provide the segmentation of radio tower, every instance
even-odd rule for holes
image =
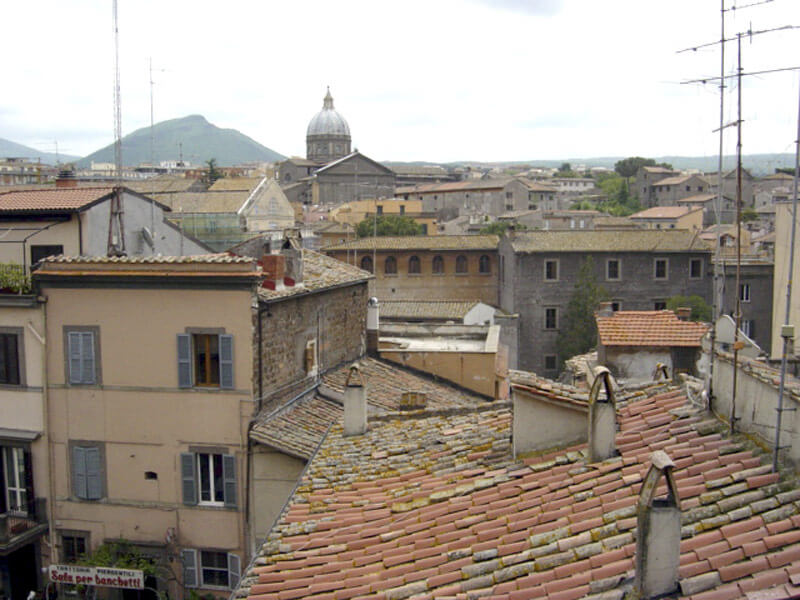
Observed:
[[[123,217],[122,176],[121,107],[119,52],[119,41],[117,0],[113,0],[113,18],[115,58],[114,107],[114,128],[115,180],[114,192],[111,203],[108,233],[107,256],[125,256],[125,248]]]

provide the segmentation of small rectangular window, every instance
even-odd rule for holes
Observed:
[[[547,355],[544,357],[545,365],[545,370],[549,371],[553,371],[557,370],[557,355]]]
[[[695,259],[690,259],[690,270],[689,276],[693,279],[697,279],[702,277],[702,259],[697,258]]]
[[[234,388],[233,369],[233,335],[210,333],[177,334],[178,357],[178,379],[179,387],[205,387],[230,389]]]
[[[88,546],[89,532],[84,532],[70,531],[61,533],[61,560],[65,563],[71,564],[76,562],[87,554]]]
[[[614,312],[620,311],[622,306],[621,302],[617,301],[612,301],[611,304],[611,310]]]
[[[36,266],[42,259],[52,256],[64,255],[63,245],[32,245],[30,249],[30,262],[31,266]]]
[[[666,301],[661,300],[658,300],[654,301],[654,310],[658,311],[659,310],[666,310]]]
[[[94,326],[87,327],[64,327],[67,378],[67,382],[71,385],[95,385],[100,383],[99,354],[99,328]]]
[[[206,587],[215,588],[235,589],[239,585],[241,567],[239,555],[215,550],[182,549],[181,556],[183,567],[183,586],[189,588]]]
[[[20,346],[22,337],[21,333],[2,332],[0,335],[0,384],[9,385],[18,385],[22,384],[20,359],[22,355]]]
[[[551,260],[545,260],[544,265],[544,277],[546,281],[557,281],[559,277],[559,264],[557,259],[553,259]]]
[[[30,487],[31,475],[31,467],[30,454],[24,448],[7,446],[2,448],[0,455],[5,478],[0,477],[0,482],[5,484],[5,502],[6,512],[12,515],[23,516],[27,515],[31,498],[32,491]]]
[[[751,291],[750,284],[740,284],[740,289],[739,298],[741,302],[749,303],[751,299]]]
[[[558,328],[558,309],[554,307],[549,307],[545,309],[544,328],[548,330],[554,330]]]
[[[606,276],[607,280],[620,280],[620,261],[617,259],[608,259],[606,265]]]
[[[104,497],[104,457],[104,448],[102,442],[71,442],[72,490],[75,497],[86,500],[97,500]]]
[[[654,279],[668,279],[668,259],[654,259]]]
[[[183,503],[189,505],[223,506],[233,508],[237,506],[236,475],[236,462],[235,455],[212,452],[188,452],[180,455],[180,466],[182,485]]]

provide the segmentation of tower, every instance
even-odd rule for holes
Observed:
[[[310,121],[307,130],[307,150],[306,159],[321,163],[327,163],[347,155],[351,153],[351,139],[349,127],[343,116],[334,109],[333,99],[328,88],[323,104],[323,108]]]

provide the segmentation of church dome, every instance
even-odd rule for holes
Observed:
[[[334,109],[333,99],[328,88],[324,101],[322,110],[317,113],[310,121],[307,130],[307,137],[320,135],[327,136],[350,136],[349,126],[343,116]]]

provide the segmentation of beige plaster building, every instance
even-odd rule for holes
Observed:
[[[694,231],[703,229],[703,207],[677,206],[657,206],[636,213],[629,216],[630,220],[647,229],[685,229]]]
[[[49,444],[51,456],[53,563],[71,562],[107,541],[124,538],[153,560],[162,576],[147,583],[180,599],[192,588],[224,596],[237,584],[241,565],[248,560],[245,515],[248,423],[254,411],[252,391],[252,298],[262,273],[253,259],[222,255],[177,258],[50,258],[33,275],[47,304],[46,349]]]
[[[790,276],[789,267],[792,227],[792,202],[781,202],[776,204],[776,217],[774,267],[774,284],[772,298],[772,332],[770,357],[774,360],[781,360],[783,348],[783,339],[781,335],[781,329],[786,319],[786,296],[787,282]],[[795,285],[793,290],[788,322],[795,326],[795,355],[797,355],[798,341],[798,333],[800,329],[800,292]],[[795,257],[791,279],[796,282],[800,280],[800,261],[797,257],[799,246],[796,242],[795,249]],[[800,224],[800,217],[796,220]]]
[[[477,300],[496,306],[498,291],[498,260],[497,253],[498,237],[494,235],[437,235],[432,236],[380,237],[363,238],[325,248],[328,255],[376,274],[373,293],[380,300],[422,299],[433,300]]]

